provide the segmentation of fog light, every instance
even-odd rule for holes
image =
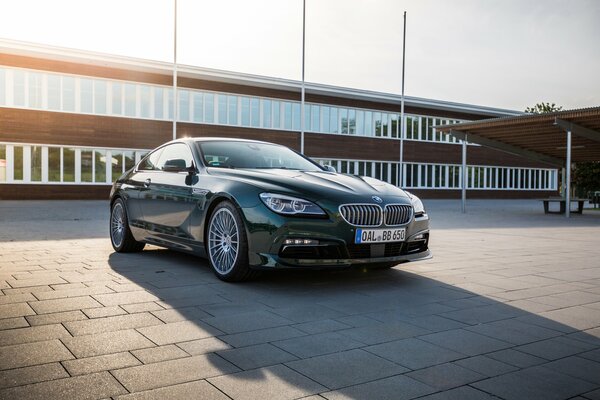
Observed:
[[[415,240],[423,240],[424,238],[424,234],[422,233],[420,234],[419,234],[413,237],[412,239]]]
[[[291,238],[289,239],[285,239],[284,241],[284,245],[319,245],[319,240],[309,239],[295,238]]]

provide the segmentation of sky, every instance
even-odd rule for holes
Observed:
[[[305,80],[311,82],[397,94],[401,93],[403,11],[407,11],[405,95],[518,110],[522,110],[539,102],[551,102],[569,109],[600,105],[600,0],[306,0],[306,37]],[[300,80],[302,48],[302,0],[178,0],[177,27],[177,62],[183,64]],[[174,0],[0,0],[0,38],[4,38],[169,62],[173,61],[173,42]]]

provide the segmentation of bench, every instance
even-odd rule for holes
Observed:
[[[556,214],[564,214],[566,210],[566,198],[551,198],[539,200],[543,202],[545,214],[551,213]],[[577,209],[570,211],[573,213],[582,214],[583,210],[584,202],[588,199],[572,198],[570,200],[571,204],[577,203]],[[559,203],[560,205],[559,211],[549,211],[549,203]]]

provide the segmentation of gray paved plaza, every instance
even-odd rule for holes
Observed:
[[[387,271],[290,272],[267,274],[254,281],[229,285],[216,279],[203,259],[152,247],[138,254],[114,254],[107,237],[108,202],[0,202],[0,399],[179,399],[480,399],[600,399],[600,212],[588,211],[569,220],[557,215],[543,215],[541,203],[533,201],[470,201],[467,215],[460,214],[458,201],[426,201],[432,221],[432,261],[402,265]]]

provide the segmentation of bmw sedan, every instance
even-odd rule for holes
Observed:
[[[207,258],[217,277],[226,281],[238,281],[250,278],[258,270],[281,268],[339,268],[357,266],[372,268],[388,268],[403,262],[422,260],[432,257],[428,248],[429,232],[429,218],[421,201],[415,196],[392,185],[373,178],[337,173],[330,167],[322,166],[286,147],[265,142],[236,139],[208,138],[187,138],[166,143],[149,153],[133,168],[118,179],[111,190],[110,203],[110,236],[112,245],[117,252],[139,251],[150,244],[193,253]]]

